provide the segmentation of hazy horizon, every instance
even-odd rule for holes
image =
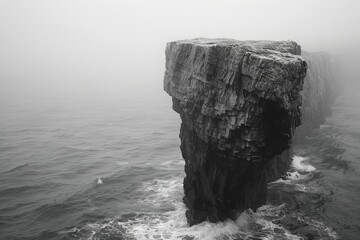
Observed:
[[[164,53],[166,42],[199,37],[216,38],[231,38],[241,40],[293,40],[299,43],[305,51],[332,51],[336,52],[356,48],[360,37],[360,18],[358,14],[360,2],[355,0],[339,1],[288,1],[284,0],[266,1],[141,1],[61,1],[35,0],[33,1],[0,1],[0,84],[3,94],[15,95],[19,94],[44,95],[66,92],[73,94],[97,93],[101,95],[109,95],[145,96],[157,93],[161,94],[165,58]]]

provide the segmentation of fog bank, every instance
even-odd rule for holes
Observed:
[[[272,1],[247,0],[237,1],[215,1],[211,0],[185,1],[160,0],[152,1],[99,1],[91,0],[65,1],[44,0],[20,1],[0,1],[0,83],[2,95],[12,95],[25,94],[50,96],[55,93],[67,93],[77,95],[87,94],[100,96],[121,95],[132,97],[149,97],[157,94],[162,95],[162,84],[164,69],[164,51],[166,42],[179,39],[202,37],[218,37],[240,39],[295,40],[305,49],[311,51],[329,51],[353,54],[353,50],[358,47],[360,32],[360,21],[359,16],[360,2],[356,0],[335,1],[323,0],[313,1],[309,0],[301,1],[278,0]]]

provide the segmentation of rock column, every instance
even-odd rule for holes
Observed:
[[[300,57],[301,47],[293,41],[241,41],[225,39],[194,39],[167,43],[166,52],[166,68],[164,80],[164,89],[172,98],[174,110],[179,113],[182,120],[180,134],[182,155],[185,160],[184,202],[188,208],[186,215],[190,226],[206,220],[215,222],[230,218],[236,218],[238,213],[248,208],[256,209],[266,202],[266,183],[285,171],[289,162],[289,149],[294,131],[301,121],[301,92],[307,68],[306,62]]]

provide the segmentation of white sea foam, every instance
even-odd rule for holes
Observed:
[[[207,221],[191,227],[188,226],[185,214],[186,207],[182,201],[183,193],[182,183],[183,179],[180,177],[166,180],[155,180],[144,183],[138,190],[141,196],[137,203],[148,207],[158,209],[154,212],[139,212],[135,216],[125,220],[120,220],[112,219],[104,223],[93,223],[86,225],[86,230],[94,234],[104,229],[120,229],[129,239],[168,240],[175,240],[182,239],[191,240],[254,239],[254,238],[266,240],[275,239],[283,239],[298,240],[302,238],[289,232],[289,231],[279,224],[277,220],[281,219],[284,212],[285,204],[278,206],[266,205],[260,208],[255,212],[248,210],[242,213],[235,221],[231,220],[227,220],[219,223],[211,223]],[[286,180],[278,180],[289,184],[293,184],[296,190],[305,192],[310,189],[300,181],[306,178],[308,174],[316,170],[314,167],[308,164],[307,159],[299,156],[294,156],[292,165],[293,171],[289,173]],[[326,230],[326,226],[320,222],[312,220],[309,222],[316,227],[320,227],[328,232],[327,236],[332,236],[335,234],[330,229]],[[102,184],[101,178],[98,178],[97,184]],[[181,161],[177,158],[176,162]]]
[[[262,217],[269,215],[276,215],[283,206],[265,206],[261,208],[255,214],[251,211],[247,211],[241,214],[236,221],[228,220],[223,222],[217,223],[204,222],[194,226],[188,227],[185,215],[186,208],[181,199],[183,194],[182,185],[182,179],[173,179],[169,180],[158,180],[145,183],[140,190],[144,192],[144,197],[139,201],[153,206],[159,206],[171,204],[174,210],[161,213],[151,213],[141,214],[134,219],[126,222],[118,222],[126,231],[127,234],[136,239],[155,239],[159,240],[166,239],[185,239],[202,240],[225,239],[246,239],[252,237],[259,237],[259,239],[274,239],[281,236],[287,239],[301,239],[290,233],[282,227]]]
[[[127,161],[119,161],[115,163],[118,165],[127,165],[130,163]]]
[[[156,180],[144,183],[142,187],[138,190],[143,193],[139,203],[144,203],[148,205],[153,206],[160,207],[166,204],[174,204],[179,201],[181,202],[182,188],[182,181],[181,177],[176,179],[164,180]]]
[[[327,128],[331,126],[327,124],[322,124],[321,126],[320,124],[320,129]]]
[[[177,159],[172,160],[161,163],[161,165],[166,167],[168,168],[176,166],[183,166],[185,163],[184,159],[182,157],[178,157]]]
[[[206,240],[223,239],[250,239],[256,237],[259,239],[276,239],[281,237],[287,239],[302,239],[299,237],[292,234],[282,227],[264,218],[259,214],[247,211],[240,215],[236,221],[228,220],[218,223],[203,222],[188,228],[184,212],[186,207],[182,204],[174,211],[168,212],[164,214],[154,214],[144,215],[132,221],[129,221],[125,223],[119,223],[132,238],[139,239],[162,240],[167,239],[171,240],[180,239]]]
[[[175,178],[167,180],[157,180],[146,182],[139,190],[143,197],[139,200],[139,204],[145,204],[150,207],[162,207],[165,205],[171,206],[171,210],[162,210],[154,212],[140,212],[124,221],[123,217],[119,219],[108,219],[103,222],[94,223],[90,223],[81,228],[71,229],[68,233],[79,235],[81,232],[82,236],[77,239],[91,239],[98,233],[102,231],[110,231],[109,234],[122,235],[126,236],[126,239],[155,240],[223,240],[242,239],[246,240],[255,239],[263,240],[280,239],[298,240],[303,238],[291,233],[279,223],[286,213],[285,208],[285,203],[279,206],[267,205],[261,207],[255,212],[248,210],[239,215],[236,221],[228,220],[218,223],[205,222],[189,227],[185,216],[186,208],[182,201],[183,192],[182,185],[182,178]],[[322,223],[311,219],[301,219],[310,225],[319,229],[332,239],[336,239],[336,234]],[[302,218],[300,214],[298,218]]]
[[[316,170],[317,169],[308,163],[308,158],[303,157],[299,156],[294,156],[293,159],[292,163],[292,167],[296,170],[300,172],[312,172]]]
[[[277,183],[294,184],[295,184],[296,181],[298,181],[306,179],[308,176],[305,174],[300,174],[299,172],[295,171],[293,172],[289,172],[287,173],[285,179],[281,178],[274,182]]]
[[[313,186],[310,186],[309,183],[304,183],[304,180],[308,179],[312,174],[312,173],[316,171],[316,168],[309,164],[309,159],[304,157],[298,156],[293,156],[293,160],[291,166],[291,170],[287,173],[285,179],[281,178],[278,180],[274,182],[277,183],[281,183],[288,184],[293,186],[295,190],[303,192],[314,192],[318,190]]]
[[[103,182],[101,178],[99,177],[97,180],[97,184],[103,184]]]
[[[299,184],[298,183],[294,184],[294,186],[295,190],[303,192],[308,192],[312,189],[307,186],[303,184]]]

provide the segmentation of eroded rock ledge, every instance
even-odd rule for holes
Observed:
[[[207,220],[214,222],[223,220],[228,217],[235,218],[238,213],[248,208],[255,209],[266,202],[266,183],[285,171],[289,157],[289,149],[295,128],[300,124],[301,114],[301,92],[307,68],[306,62],[299,56],[301,49],[299,45],[291,41],[274,42],[270,41],[240,41],[224,39],[194,39],[167,43],[166,52],[166,68],[164,82],[165,91],[171,95],[173,100],[173,109],[180,114],[182,121],[180,133],[182,155],[185,160],[184,201],[188,209],[186,216],[190,225]]]

